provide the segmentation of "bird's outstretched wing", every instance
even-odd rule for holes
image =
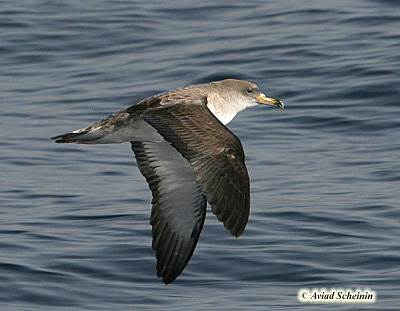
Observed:
[[[206,99],[197,101],[187,102],[150,109],[142,115],[142,118],[155,128],[163,138],[171,144],[190,164],[194,171],[196,182],[200,185],[202,192],[211,206],[213,212],[217,217],[234,236],[239,236],[243,231],[247,223],[250,209],[250,186],[248,173],[246,168],[243,149],[239,139],[216,118],[206,106]]]
[[[187,264],[193,253],[203,226],[206,210],[206,201],[199,186],[195,180],[193,170],[188,162],[167,142],[131,142],[137,161],[139,169],[146,179],[153,195],[151,219],[153,241],[152,246],[156,252],[157,262],[157,274],[167,284],[171,282],[180,274]]]

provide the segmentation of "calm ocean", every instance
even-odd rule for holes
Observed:
[[[400,310],[400,2],[395,0],[275,1],[115,1],[89,0],[26,1],[0,1],[0,310],[56,311],[61,310],[325,310]],[[251,181],[251,216],[245,232],[237,239],[233,238],[209,210],[196,252],[176,282],[166,286],[155,274],[155,255],[151,248],[150,209],[151,193],[138,168],[129,144],[111,145],[57,145],[48,137],[83,127],[155,93],[187,84],[207,82],[225,78],[245,79],[256,83],[269,96],[285,101],[285,110],[257,107],[240,114],[227,126],[242,140]],[[369,288],[378,294],[377,302],[371,305],[331,304],[327,305],[303,304],[296,299],[299,288]]]

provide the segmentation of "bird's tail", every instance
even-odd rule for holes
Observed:
[[[96,143],[96,139],[97,140],[103,136],[101,135],[93,135],[90,130],[84,129],[81,129],[68,133],[51,137],[51,139],[54,139],[56,143],[81,143],[85,144]]]
[[[107,117],[87,127],[73,131],[73,132],[55,136],[50,138],[55,140],[56,143],[69,143],[92,144],[120,143],[125,141],[129,141],[129,136],[124,129],[130,121],[132,121],[128,114],[124,111],[121,111]]]

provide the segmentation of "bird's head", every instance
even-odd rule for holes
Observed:
[[[220,84],[218,85],[226,91],[222,93],[229,93],[230,97],[235,97],[240,99],[242,110],[249,107],[255,106],[259,104],[264,105],[278,107],[281,109],[284,109],[283,101],[269,97],[262,93],[257,85],[251,82],[241,80],[229,79],[224,80],[213,83]]]
[[[260,104],[263,105],[278,107],[284,109],[283,101],[268,97],[260,91],[259,87],[255,84],[247,81],[231,79],[224,80],[211,83],[215,92],[212,92],[209,97],[209,109],[225,124],[232,120],[237,113],[247,108],[255,106]]]

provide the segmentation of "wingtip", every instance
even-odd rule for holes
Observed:
[[[183,270],[183,269],[186,265],[181,269],[177,270],[173,270],[167,269],[168,270],[162,269],[161,270],[158,266],[157,269],[157,276],[161,278],[162,278],[162,282],[166,285],[170,284],[171,283],[175,280],[176,280]]]
[[[174,274],[169,271],[168,272],[164,271],[164,273],[161,273],[161,269],[160,271],[157,267],[157,276],[161,278],[163,283],[166,285],[170,284],[171,283],[178,277],[180,273],[178,274]]]
[[[174,278],[172,279],[163,277],[162,280],[165,285],[168,285],[173,282],[176,278]]]
[[[241,221],[236,223],[235,225],[231,226],[227,223],[224,223],[225,228],[230,232],[233,237],[237,238],[240,236],[241,236],[245,229],[247,224],[247,218],[246,221]]]
[[[238,232],[236,231],[230,231],[231,235],[236,238],[240,237],[244,230],[243,228],[243,230]]]

